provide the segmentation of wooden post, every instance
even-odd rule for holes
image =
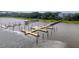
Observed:
[[[52,29],[50,29],[50,41],[52,38]]]
[[[21,24],[19,22],[18,27],[19,25],[19,30],[21,30],[20,26],[21,28]]]
[[[42,33],[42,38],[44,42],[44,33]]]
[[[1,25],[0,23],[0,27],[1,29]]]
[[[53,38],[55,41],[55,26],[54,28]]]
[[[47,31],[47,41],[49,38],[49,31]]]
[[[36,45],[38,45],[38,37],[36,37]]]
[[[6,24],[5,25],[6,29],[5,27],[6,30],[8,28]]]
[[[37,32],[38,36],[36,38],[36,45],[38,45],[39,41],[38,42],[39,38],[39,32]]]
[[[24,29],[26,29],[26,25],[24,23]]]
[[[27,27],[28,31],[29,29],[29,24]]]
[[[20,29],[20,24],[19,26],[19,31]]]
[[[10,21],[9,24],[10,26]]]
[[[20,31],[24,28],[20,27]]]
[[[7,27],[10,29],[10,22],[9,22]]]
[[[13,26],[12,25],[13,28],[13,32],[15,28],[15,27],[14,23]]]
[[[51,41],[53,38],[53,27],[51,30]]]
[[[14,27],[16,26],[13,26],[13,30],[14,32]]]

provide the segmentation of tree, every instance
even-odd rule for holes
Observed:
[[[73,18],[75,21],[79,21],[79,13],[75,13],[75,16],[74,14]]]

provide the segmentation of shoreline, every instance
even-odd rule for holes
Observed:
[[[52,22],[56,22],[61,20],[48,19],[37,19],[25,18],[17,18],[19,19],[30,20],[37,20],[41,22],[49,22],[47,23]],[[62,20],[63,23],[72,24],[79,24],[79,21],[74,21]]]
[[[29,18],[17,17],[0,17],[1,18],[15,18],[23,20],[31,20],[43,22],[48,22],[46,23],[52,22],[56,22],[60,20],[48,19],[38,19],[34,18],[36,19]],[[79,21],[74,21],[62,20],[63,23],[72,24],[79,24]]]

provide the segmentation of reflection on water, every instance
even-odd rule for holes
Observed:
[[[15,31],[11,30],[13,29],[11,28],[5,30],[0,28],[0,47],[7,48],[7,47],[10,48],[8,47],[13,48],[22,48],[20,47],[25,48],[29,47],[27,48],[35,47],[45,47],[43,48],[49,47],[47,48],[56,47],[63,47],[61,48],[68,47],[76,47],[74,48],[79,47],[79,24],[70,24],[60,23],[55,25],[53,30],[47,29],[48,31],[48,33],[40,32],[39,31],[40,37],[38,38],[39,42],[38,40],[38,45],[36,45],[36,37],[30,35],[26,35],[26,37],[23,33],[19,32],[19,27],[17,27],[19,26],[15,27]],[[0,24],[6,24],[4,23],[9,24],[9,22],[12,22],[16,23],[14,22],[18,23],[18,20],[15,18],[0,18]],[[37,22],[33,22],[35,23],[30,23],[30,24],[25,26],[25,30],[26,29],[32,30],[31,29],[31,27],[38,26],[46,25],[48,23]],[[19,22],[19,23],[24,24],[24,21],[20,19]],[[21,28],[24,28],[24,27],[22,24]]]

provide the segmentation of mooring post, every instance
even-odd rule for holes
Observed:
[[[19,25],[19,30],[21,30],[20,27],[21,27],[21,23],[17,24]]]
[[[20,29],[20,24],[19,26],[19,31]]]
[[[11,24],[9,21],[9,26]]]
[[[13,26],[13,30],[14,32],[14,27],[16,26]]]
[[[8,28],[6,24],[5,23],[6,30]]]
[[[24,23],[24,29],[26,29],[26,25]]]
[[[47,29],[47,41],[49,38],[49,31]]]
[[[9,22],[7,27],[10,29],[10,24],[12,23]]]
[[[53,27],[52,25],[51,34],[51,41],[53,38]]]
[[[20,31],[24,28],[20,27]]]
[[[31,24],[34,26],[34,23]]]
[[[13,23],[13,27],[12,25],[13,28],[13,32],[14,31],[15,25]]]
[[[1,25],[0,23],[0,27],[1,29]]]
[[[54,27],[54,33],[55,31],[55,25]]]
[[[36,45],[38,45],[38,37],[36,37]]]
[[[44,33],[42,33],[42,39],[44,42]]]
[[[28,26],[28,31],[30,28],[29,27],[29,23]]]
[[[27,31],[28,29],[28,24],[27,26]]]
[[[55,26],[55,32],[57,32],[57,26]]]
[[[55,26],[54,28],[53,38],[55,41]]]
[[[36,38],[36,45],[38,45],[38,44],[39,40],[38,42],[39,38],[39,32],[37,32],[38,36]]]
[[[50,41],[52,38],[52,29],[50,29]]]

